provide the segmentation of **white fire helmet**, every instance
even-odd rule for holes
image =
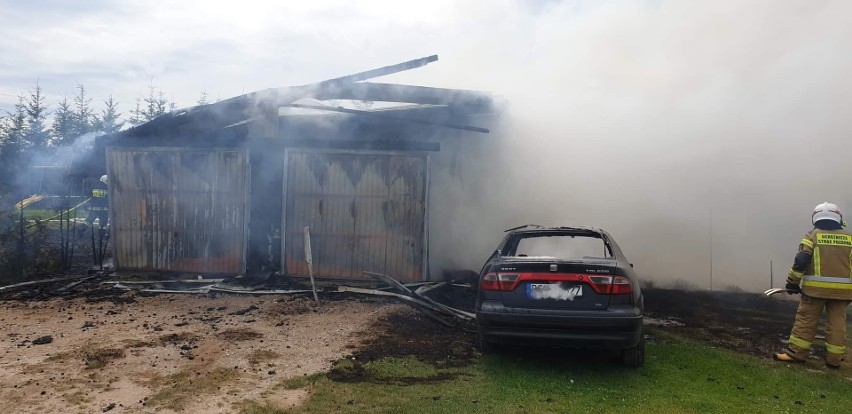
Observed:
[[[100,181],[105,184],[108,184],[108,177],[107,175],[103,175],[100,177]]]
[[[834,203],[825,202],[816,206],[812,214],[812,223],[814,224],[820,220],[831,220],[839,224],[844,225],[842,214],[838,207]]]

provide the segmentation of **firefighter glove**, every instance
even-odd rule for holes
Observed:
[[[785,286],[785,290],[786,289],[788,294],[791,295],[795,294],[799,294],[801,293],[801,289],[799,285],[800,284],[796,284],[788,282],[787,282]]]

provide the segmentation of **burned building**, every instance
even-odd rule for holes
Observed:
[[[402,280],[434,279],[441,269],[430,263],[431,207],[437,203],[452,203],[450,193],[444,194],[452,178],[433,180],[435,170],[450,178],[464,147],[474,148],[489,137],[486,127],[495,119],[493,96],[482,92],[366,82],[372,78],[422,66],[438,59],[433,56],[310,85],[263,90],[207,105],[172,112],[104,139],[106,168],[110,184],[111,231],[116,271],[123,272],[169,272],[189,274],[237,274],[276,271],[289,276],[306,276],[305,239],[310,238],[314,275],[325,278],[361,279],[364,271],[381,272]]]

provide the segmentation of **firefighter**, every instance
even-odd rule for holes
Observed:
[[[86,220],[87,224],[91,227],[91,242],[93,259],[93,263],[102,270],[108,236],[107,227],[109,220],[108,183],[108,176],[104,174],[92,189],[92,196],[89,202],[89,213]],[[94,223],[95,218],[99,223],[99,227],[96,238]]]
[[[826,365],[832,368],[839,368],[846,354],[846,309],[852,299],[852,234],[844,229],[845,224],[841,212],[835,204],[826,202],[816,206],[812,214],[813,230],[807,233],[801,241],[785,286],[789,294],[801,294],[801,300],[799,305],[786,352],[774,354],[774,359],[786,362],[802,362],[808,358],[816,334],[818,322],[824,307],[827,317],[825,333]]]
[[[107,175],[103,175],[93,188],[91,198],[89,202],[89,212],[86,221],[90,226],[93,224],[95,219],[99,219],[99,226],[101,230],[105,229],[108,223],[109,218],[108,213],[108,180]]]

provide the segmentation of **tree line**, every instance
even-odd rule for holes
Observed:
[[[0,201],[15,193],[15,176],[27,167],[34,154],[49,154],[71,144],[79,137],[89,134],[101,135],[114,133],[126,127],[131,127],[151,120],[176,108],[176,102],[168,99],[166,94],[152,83],[148,85],[146,93],[136,99],[133,107],[124,116],[120,109],[120,103],[110,94],[96,105],[83,84],[78,84],[73,95],[48,104],[45,92],[37,81],[30,90],[19,94],[13,110],[0,113]],[[200,105],[209,103],[209,94],[203,91],[196,103]]]

